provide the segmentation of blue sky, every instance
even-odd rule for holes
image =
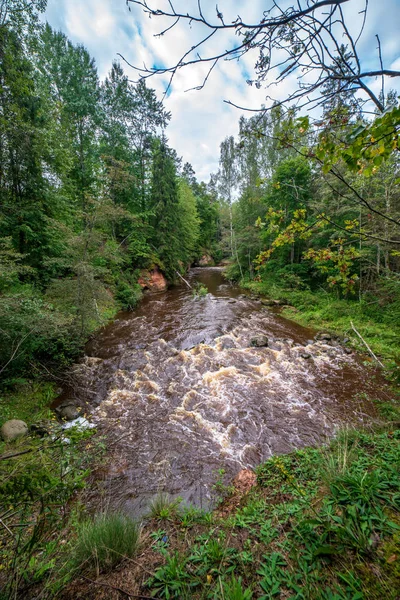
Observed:
[[[205,88],[200,91],[184,91],[199,84],[205,72],[204,67],[185,69],[178,74],[169,95],[165,100],[166,108],[172,112],[172,119],[167,131],[170,143],[184,159],[192,164],[199,179],[207,181],[211,172],[218,169],[219,145],[227,135],[236,135],[238,128],[238,122],[241,112],[225,104],[222,100],[230,100],[242,106],[259,107],[265,99],[265,90],[259,90],[246,84],[246,79],[251,75],[255,57],[249,55],[241,62],[221,62],[213,72]],[[125,0],[49,0],[45,17],[53,28],[62,30],[73,42],[85,45],[96,61],[101,79],[105,77],[118,53],[122,54],[129,62],[138,65],[145,63],[149,65],[170,63],[190,47],[199,31],[183,26],[170,32],[161,38],[153,37],[162,27],[158,19],[150,19],[132,4],[129,12]],[[360,53],[365,69],[378,68],[375,33],[380,35],[385,67],[400,69],[400,0],[370,0],[367,23],[359,48]],[[218,5],[226,21],[232,20],[239,14],[248,21],[256,21],[270,3],[263,0],[219,0]],[[359,11],[363,8],[363,0],[350,0],[344,7],[348,14],[350,24],[356,26],[360,21]],[[228,46],[229,39],[222,36],[208,45],[211,52]],[[165,79],[156,76],[147,83],[161,94],[165,88]],[[294,88],[295,82],[293,77],[280,86],[276,93],[281,97]],[[177,0],[176,5],[184,6],[186,11],[196,10],[197,0]],[[203,8],[213,16],[215,9],[215,0],[203,0]],[[166,0],[152,0],[153,5],[165,6]],[[126,67],[127,75],[135,80],[136,76],[132,69]],[[375,91],[379,91],[380,82],[372,80],[371,84]],[[279,5],[285,7],[286,0],[279,0]]]

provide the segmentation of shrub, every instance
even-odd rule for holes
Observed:
[[[138,524],[128,516],[118,513],[98,515],[95,519],[84,522],[78,529],[78,538],[72,563],[76,569],[95,568],[98,572],[112,569],[126,557],[132,557],[136,554],[139,543],[140,531]]]

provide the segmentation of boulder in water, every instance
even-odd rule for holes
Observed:
[[[0,431],[1,436],[4,441],[12,441],[27,434],[28,432],[28,426],[24,421],[16,419],[11,420],[7,421],[2,425]]]
[[[250,339],[250,346],[253,347],[267,347],[268,345],[268,338],[264,335],[256,335]]]
[[[231,349],[236,347],[236,345],[232,338],[228,336],[223,336],[225,337],[221,337],[218,341],[220,343],[221,349]]]

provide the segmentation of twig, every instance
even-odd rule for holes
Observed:
[[[355,327],[352,321],[350,321],[351,325],[351,326],[354,331],[365,345],[369,352],[372,356],[384,370],[385,367],[382,363],[373,352],[367,343],[360,334]]]
[[[44,447],[43,446],[37,449],[35,448],[33,448],[23,451],[17,453],[0,456],[0,460],[4,460],[22,455],[38,450],[39,450]]]
[[[119,592],[125,595],[129,598],[134,598],[150,600],[161,600],[160,598],[141,595],[135,594],[127,591],[119,587],[114,586],[110,584],[105,583],[96,581],[84,576],[82,576],[82,578],[96,585],[109,588]]]
[[[182,277],[178,271],[176,271],[176,274],[187,284],[190,289],[192,289],[192,287],[187,280]]]
[[[1,518],[0,521],[0,522],[3,526],[8,532],[12,537],[15,537],[13,533],[9,528],[4,522]]]

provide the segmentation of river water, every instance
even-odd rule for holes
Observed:
[[[375,415],[374,406],[365,396],[386,397],[385,385],[354,355],[348,355],[340,343],[314,341],[315,331],[300,326],[244,295],[239,287],[228,284],[219,268],[192,269],[187,277],[192,285],[197,279],[209,289],[206,298],[194,299],[188,287],[183,284],[164,293],[147,296],[135,312],[122,313],[88,345],[86,359],[75,369],[82,399],[85,395],[91,420],[108,432],[110,447],[108,466],[97,474],[98,483],[108,505],[139,515],[147,510],[150,500],[160,492],[183,497],[185,502],[206,508],[212,504],[213,490],[220,469],[224,469],[228,478],[232,478],[243,468],[253,467],[274,454],[286,453],[300,447],[325,443],[343,423],[361,424]],[[268,347],[250,347],[250,338],[262,334],[268,337]]]

